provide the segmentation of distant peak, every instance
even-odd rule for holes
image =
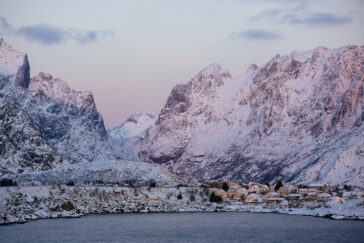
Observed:
[[[293,60],[297,62],[301,62],[302,63],[306,61],[306,57],[302,54],[294,50],[294,52],[293,50],[290,56],[292,59]]]
[[[313,51],[312,57],[314,60],[327,54],[329,51],[326,47],[322,46],[318,46],[320,47],[315,48]]]
[[[254,71],[258,69],[258,66],[256,64],[252,64],[248,67],[247,72]]]
[[[226,77],[230,77],[231,79],[232,75],[229,72],[220,65],[218,63],[214,63],[209,65],[201,71],[200,70],[199,75],[206,76],[206,77],[211,76],[215,77],[219,76]]]
[[[41,72],[37,75],[43,79],[41,80],[52,80],[53,78],[51,74],[47,73],[45,73]]]

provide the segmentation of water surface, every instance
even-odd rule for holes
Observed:
[[[0,226],[0,242],[121,242],[314,242],[364,242],[364,221],[342,220],[338,221],[322,218],[303,216],[296,216],[276,214],[252,213],[205,213],[177,213],[139,214],[121,214],[91,215],[78,218],[71,218],[49,219],[33,221],[23,224]]]

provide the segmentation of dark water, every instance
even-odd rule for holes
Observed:
[[[0,226],[0,242],[131,242],[364,242],[364,222],[347,220],[336,221],[322,218],[273,214],[233,213],[182,213],[176,214],[162,213],[160,214],[137,214],[93,215],[77,218],[52,219],[33,221],[22,225],[18,224],[5,226]]]

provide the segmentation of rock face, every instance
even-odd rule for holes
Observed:
[[[28,89],[36,95],[51,98],[58,102],[72,106],[74,106],[82,110],[85,110],[89,112],[96,112],[96,106],[94,100],[93,94],[88,91],[76,91],[69,87],[66,82],[58,78],[53,78],[51,74],[46,74],[41,72],[36,76],[31,79]]]
[[[217,64],[210,65],[185,85],[177,85],[173,90],[159,116],[156,125],[149,129],[139,152],[140,158],[150,162],[162,164],[181,176],[197,179],[222,179],[267,182],[286,180],[298,182],[345,183],[364,185],[364,73],[364,46],[346,46],[338,49],[329,50],[323,47],[316,48],[311,58],[306,58],[294,51],[290,56],[277,56],[262,67],[252,65],[245,74],[235,78]]]
[[[50,147],[44,139],[35,123],[30,116],[20,109],[18,105],[8,101],[1,96],[0,97],[0,175],[9,175],[15,173],[44,170],[48,170],[61,165],[67,163],[54,149]]]
[[[0,37],[0,67],[8,74],[14,75],[14,79],[15,85],[20,87],[27,88],[29,84],[30,80],[30,68],[27,55],[15,50],[9,45]]]

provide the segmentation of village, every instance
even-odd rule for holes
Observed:
[[[294,184],[287,184],[283,182],[278,182],[275,186],[271,185],[266,185],[254,182],[250,182],[246,184],[231,181],[229,182],[220,182],[220,188],[214,190],[215,195],[221,198],[223,202],[235,202],[240,201],[246,204],[261,204],[263,207],[268,208],[273,205],[283,208],[302,208],[306,202],[316,203],[316,206],[321,206],[331,201],[339,203],[343,203],[347,199],[357,199],[364,198],[364,190],[361,188],[354,188],[350,186],[337,186],[333,187],[323,184],[301,185],[297,186]]]

